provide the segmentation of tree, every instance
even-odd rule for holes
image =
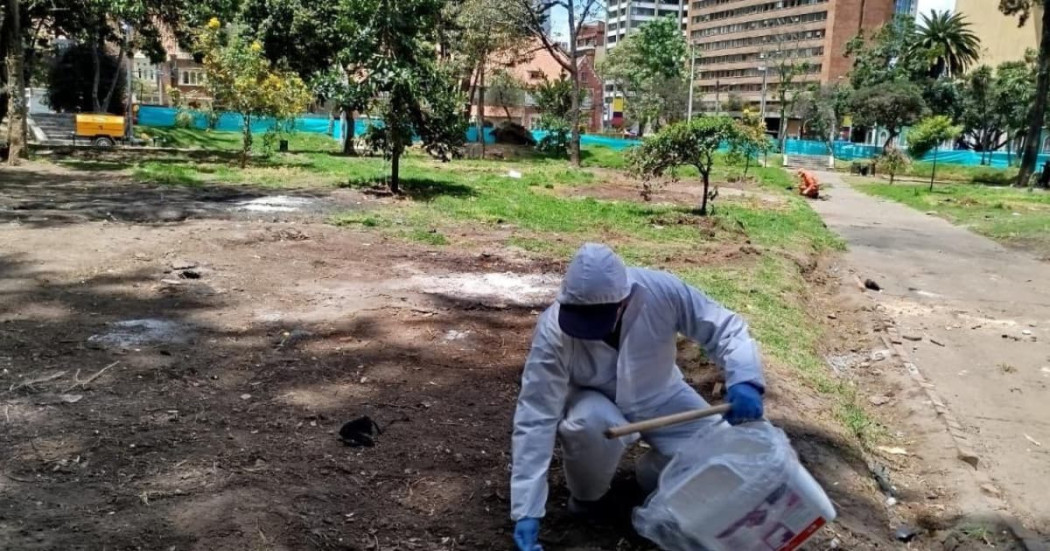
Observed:
[[[1009,140],[1010,135],[1005,126],[1005,116],[1008,110],[999,105],[999,102],[1008,100],[997,88],[999,82],[991,68],[987,66],[980,66],[966,75],[963,85],[963,100],[961,121],[964,129],[964,142],[966,146],[982,153],[981,164],[985,164],[985,153],[997,150]]]
[[[821,86],[814,87],[798,96],[795,102],[794,109],[795,116],[802,121],[803,134],[816,137],[827,144],[829,151],[833,151],[833,144],[844,117],[849,111],[852,92],[847,84],[829,84]]]
[[[580,166],[580,141],[579,118],[583,96],[581,67],[576,47],[578,38],[585,24],[598,18],[603,11],[604,6],[600,0],[512,0],[524,15],[523,28],[541,43],[561,66],[568,76],[573,88],[571,116],[571,131],[569,149],[570,162],[575,166]],[[544,29],[546,21],[550,18],[554,7],[564,8],[567,14],[569,35],[566,37],[569,47],[568,55],[561,51],[561,48],[548,37]]]
[[[727,98],[723,103],[722,110],[729,113],[738,113],[743,111],[746,107],[746,103],[740,94],[731,91],[727,96]]]
[[[1048,93],[1050,93],[1050,8],[1041,0],[1000,0],[999,10],[1006,15],[1018,15],[1019,27],[1024,26],[1034,9],[1041,8],[1040,32],[1038,56],[1036,62],[1036,82],[1033,100],[1029,110],[1027,131],[1024,144],[1020,168],[1016,185],[1021,186],[1027,185],[1033,173],[1037,159],[1047,103]]]
[[[703,195],[698,213],[705,216],[708,212],[710,177],[716,154],[722,143],[732,143],[738,139],[739,126],[730,118],[722,116],[702,116],[689,121],[684,121],[669,125],[653,136],[646,139],[642,145],[631,150],[628,155],[628,161],[633,171],[646,179],[667,177],[676,178],[675,169],[684,166],[691,166],[697,169],[701,176],[703,184]]]
[[[114,92],[110,102],[108,112],[115,114],[123,114],[124,88],[118,84],[124,82],[125,76],[120,60],[104,52],[95,52],[96,46],[89,44],[77,44],[63,51],[52,66],[48,74],[48,105],[59,112],[93,112],[97,105],[97,98],[92,96],[93,81],[97,80],[102,88],[107,89],[113,88]],[[97,59],[98,65],[93,65]]]
[[[773,149],[771,141],[767,136],[765,122],[758,113],[745,109],[740,120],[734,121],[735,127],[729,142],[729,159],[735,163],[744,162],[743,176],[746,178],[752,160],[756,160],[761,155]]]
[[[224,32],[219,19],[213,18],[199,34],[196,45],[197,50],[202,56],[202,63],[206,76],[206,86],[213,99],[214,105],[238,113],[242,118],[242,148],[240,162],[242,169],[246,166],[252,143],[252,121],[271,116],[279,122],[291,118],[305,110],[312,98],[309,90],[300,78],[293,73],[275,69],[264,55],[261,42],[250,40],[239,32]]]
[[[8,147],[8,163],[13,166],[18,164],[25,155],[26,140],[27,108],[24,94],[25,84],[24,47],[21,26],[22,18],[20,0],[6,0],[3,13],[3,21],[0,25],[0,40],[4,45],[7,54],[3,58],[6,69],[7,99],[7,111],[10,115],[6,140]]]
[[[443,161],[448,161],[464,141],[463,96],[460,90],[460,82],[453,68],[440,66],[435,50],[443,4],[438,0],[351,0],[360,4],[363,13],[369,13],[369,23],[364,28],[364,49],[357,53],[364,79],[380,99],[378,112],[384,123],[370,127],[366,137],[373,151],[380,151],[391,163],[390,188],[395,193],[400,192],[399,162],[415,134],[422,142],[424,150]]]
[[[911,16],[899,15],[881,27],[870,38],[861,33],[848,41],[845,56],[852,59],[852,66],[849,76],[852,87],[858,90],[883,83],[899,81],[919,81],[925,73],[926,60],[909,54],[915,51],[914,43],[916,38],[915,24]]]
[[[775,50],[766,53],[768,64],[764,70],[769,71],[771,65],[776,81],[776,94],[778,102],[780,121],[777,134],[779,150],[784,151],[787,135],[788,120],[787,116],[792,107],[798,92],[798,83],[796,79],[805,75],[810,72],[811,65],[807,62],[798,60],[801,50],[801,32],[793,44],[782,37],[786,35],[777,35]]]
[[[496,107],[503,109],[507,119],[512,119],[511,108],[518,108],[524,105],[526,97],[525,91],[526,85],[505,70],[500,70],[495,73],[487,90],[487,101]]]
[[[581,98],[573,98],[574,88],[572,83],[564,75],[557,80],[545,80],[532,88],[532,95],[537,107],[542,114],[539,125],[541,130],[546,133],[537,146],[539,150],[548,155],[563,157],[571,153],[571,144],[573,113]]]
[[[1007,151],[1009,156],[1012,151],[1014,142],[1021,142],[1022,150],[1029,114],[1029,107],[1032,103],[1035,86],[1036,75],[1035,66],[1035,52],[1030,49],[1024,60],[1020,61],[1004,62],[996,68],[994,88],[997,92],[996,109],[1003,122],[1004,130],[1007,134]]]
[[[922,14],[909,55],[925,60],[928,65],[929,75],[934,79],[943,77],[952,78],[960,76],[980,58],[980,40],[970,29],[970,25],[962,14],[935,10]]]
[[[890,174],[890,186],[894,183],[896,174],[906,170],[910,163],[909,157],[902,151],[899,148],[891,146],[880,153],[875,159],[875,164],[880,171]]]
[[[474,68],[473,72],[476,76],[476,88],[481,91],[476,94],[477,102],[477,113],[476,117],[477,133],[482,157],[485,151],[484,128],[484,113],[486,90],[485,80],[494,55],[498,53],[505,62],[514,63],[521,57],[521,51],[529,41],[529,36],[520,24],[525,18],[525,13],[521,12],[522,5],[502,0],[462,0],[458,6],[457,20],[462,30],[459,40],[459,50],[464,54],[468,67]]]
[[[905,82],[888,82],[857,90],[852,96],[851,105],[855,123],[862,126],[880,126],[886,128],[889,133],[887,139],[883,145],[884,150],[900,132],[903,127],[915,123],[922,115],[926,107],[921,92],[916,85]]]
[[[932,150],[934,154],[930,185],[930,191],[932,191],[936,172],[938,147],[944,142],[956,139],[962,131],[962,127],[954,125],[951,119],[942,115],[936,115],[922,120],[910,129],[908,136],[908,152],[911,157],[919,160]]]
[[[685,72],[687,46],[679,25],[672,16],[646,22],[614,48],[599,65],[598,70],[605,81],[614,83],[624,96],[627,117],[637,122],[641,130],[650,127],[658,130],[661,125],[682,119],[685,110],[684,99],[688,93],[688,81]]]
[[[346,121],[342,132],[342,154],[352,156],[357,154],[354,148],[355,122],[355,112],[361,112],[367,110],[375,94],[365,79],[359,79],[357,75],[347,73],[345,68],[340,66],[318,75],[313,80],[313,91],[317,98],[324,102],[332,102],[341,115],[341,119]]]

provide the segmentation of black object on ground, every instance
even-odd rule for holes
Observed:
[[[377,423],[368,416],[362,416],[346,423],[342,426],[339,432],[340,437],[345,444],[351,447],[373,447],[375,444],[375,437],[381,434],[382,431]]]
[[[875,291],[880,291],[881,289],[880,285],[876,282],[870,278],[865,280],[864,285],[867,289]]]

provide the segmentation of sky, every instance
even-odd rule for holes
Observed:
[[[551,11],[552,34],[555,39],[559,41],[568,41],[569,36],[568,29],[567,13],[564,7],[558,6],[554,6]]]

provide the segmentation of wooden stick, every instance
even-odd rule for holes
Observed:
[[[643,432],[671,425],[682,423],[728,412],[730,408],[730,404],[722,404],[704,409],[688,411],[611,428],[604,433],[607,438],[612,439],[639,432]]]
[[[101,369],[101,370],[86,379],[82,380],[79,379],[79,369],[74,378],[75,382],[74,384],[65,390],[66,393],[78,387],[85,387],[96,379],[109,369],[119,364],[119,361],[115,361]]]

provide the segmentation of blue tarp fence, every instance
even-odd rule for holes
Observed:
[[[145,126],[160,127],[174,127],[178,111],[174,108],[158,106],[141,106],[138,113],[138,124]],[[294,131],[302,132],[326,134],[328,130],[329,118],[324,115],[305,114],[292,121]],[[617,150],[622,150],[637,145],[641,141],[597,135],[583,134],[581,138],[581,145],[589,145],[606,147]],[[220,115],[214,130],[240,132],[243,128],[243,120],[240,114],[229,112]],[[276,123],[275,119],[265,118],[251,121],[251,131],[261,133],[273,129]],[[354,119],[354,136],[363,134],[370,124],[380,125],[383,123],[377,120]],[[190,111],[196,128],[203,129],[207,128],[207,118],[202,112]],[[475,126],[467,128],[466,136],[467,142],[477,142],[477,130]],[[485,143],[495,143],[491,128],[484,128]],[[342,127],[337,119],[334,130],[334,139],[342,139]],[[533,136],[538,140],[547,134],[542,131],[532,131]]]
[[[968,150],[937,149],[936,158],[938,163],[968,166],[989,166],[995,168],[1005,168],[1010,166],[1011,162],[1016,164],[1019,160],[1019,156],[1016,152],[1012,154],[1004,152],[983,153],[984,164],[982,161],[982,153]],[[837,159],[848,161],[873,159],[882,151],[880,146],[852,143],[844,141],[837,141],[833,143],[834,155]],[[813,155],[824,156],[828,155],[828,147],[824,142],[808,140],[787,139],[785,143],[785,152],[790,155]],[[1046,161],[1050,159],[1050,155],[1045,154],[1038,157],[1037,167],[1041,167]],[[934,158],[934,151],[923,157],[922,162],[932,162]]]

